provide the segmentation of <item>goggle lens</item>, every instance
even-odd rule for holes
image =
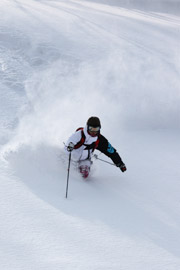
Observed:
[[[88,130],[91,132],[96,133],[98,133],[100,131],[100,127],[91,127],[90,125]]]
[[[90,136],[95,137],[97,136],[100,130],[100,127],[96,127],[88,126],[88,134],[89,132]]]

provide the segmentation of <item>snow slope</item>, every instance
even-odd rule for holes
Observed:
[[[49,269],[70,269],[155,270],[176,270],[180,268],[180,203],[179,199],[180,187],[179,137],[180,125],[180,52],[179,46],[180,36],[180,18],[177,11],[179,1],[167,2],[159,1],[155,5],[140,1],[128,1],[129,5],[123,1],[87,1],[79,0],[69,1],[1,0],[0,7],[0,169],[0,269],[6,270]],[[71,168],[68,199],[65,199],[67,164],[63,152],[63,142],[78,127],[84,125],[90,115],[98,115],[102,123],[102,132],[118,150],[129,170],[123,174],[117,168],[95,159],[90,178],[86,181],[82,180],[73,166]],[[108,159],[101,154],[100,158]]]

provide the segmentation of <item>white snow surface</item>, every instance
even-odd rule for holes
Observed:
[[[135,270],[180,270],[180,135],[180,11],[180,1],[162,1],[74,0],[70,1],[50,0],[0,0],[0,269],[5,270]],[[67,161],[63,153],[63,142],[79,127],[84,126],[88,118],[93,115],[98,116],[102,123],[102,132],[118,151],[127,166],[127,172],[123,173],[117,168],[101,161],[94,160],[89,180],[83,180],[72,163],[70,173],[68,199],[65,198],[67,171]],[[100,158],[111,161],[101,153]]]

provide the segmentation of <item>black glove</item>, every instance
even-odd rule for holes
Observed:
[[[69,152],[73,151],[74,147],[74,145],[71,141],[67,147],[67,151]]]
[[[116,164],[117,168],[118,166],[122,172],[125,172],[127,169],[124,163],[120,163]]]

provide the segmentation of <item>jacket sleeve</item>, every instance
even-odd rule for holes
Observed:
[[[99,143],[97,148],[95,148],[107,156],[113,161],[115,165],[120,164],[120,165],[124,165],[124,164],[120,156],[116,150],[108,141],[103,135],[100,135],[99,139]]]
[[[77,144],[81,138],[81,130],[77,131],[71,135],[67,141],[66,142],[64,148],[65,152],[70,153],[67,151],[67,147],[71,141],[75,146]]]

